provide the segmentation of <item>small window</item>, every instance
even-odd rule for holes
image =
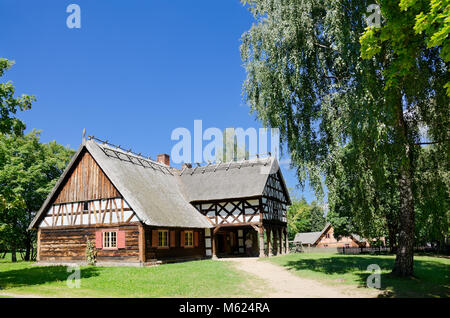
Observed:
[[[330,234],[328,232],[326,235],[326,238],[330,238]]]
[[[158,247],[168,247],[168,231],[166,230],[159,230],[158,233]]]
[[[193,231],[185,231],[185,242],[184,246],[187,247],[193,247]]]
[[[108,248],[110,249],[117,248],[117,232],[115,231],[106,231],[104,232],[103,233],[103,248],[108,249]]]
[[[89,207],[88,202],[87,201],[83,203],[83,211],[88,211]]]
[[[345,248],[350,248],[350,244],[345,244]]]

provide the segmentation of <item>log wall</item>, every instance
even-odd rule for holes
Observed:
[[[71,227],[47,229],[40,228],[39,261],[85,261],[86,243],[87,237],[95,244],[96,238],[95,234],[97,230],[108,229],[117,229],[125,231],[125,249],[109,250],[98,249],[97,262],[114,261],[118,261],[139,262],[139,224],[135,223],[136,224],[122,225],[114,227],[110,226],[95,226]]]
[[[205,257],[206,254],[205,249],[205,234],[204,229],[194,229],[172,228],[167,227],[165,228],[161,228],[145,226],[145,235],[146,257],[146,261],[157,260],[165,260],[181,258],[188,258]],[[160,248],[152,246],[153,230],[169,230],[169,248]],[[198,233],[198,247],[185,247],[181,246],[181,232],[186,230],[187,231],[193,231]],[[175,242],[171,245],[171,235]],[[174,235],[170,233],[174,231]]]

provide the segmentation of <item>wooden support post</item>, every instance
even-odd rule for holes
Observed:
[[[212,232],[211,230],[211,239],[212,255],[212,259],[218,259],[216,252],[216,230],[215,228]]]
[[[273,234],[272,231],[271,227],[269,226],[267,229],[267,237],[268,253],[268,257],[269,257],[273,256],[272,245],[273,244],[272,239]]]
[[[139,231],[139,260],[141,263],[145,263],[146,261],[146,253],[145,234],[145,230],[143,225],[141,224],[140,223],[138,227]]]
[[[273,235],[272,233],[273,239],[273,247],[272,249],[273,255],[277,255],[279,253],[278,246],[278,229],[279,228],[275,227],[273,229]]]
[[[265,227],[261,226],[259,228],[259,257],[261,258],[266,256],[265,254],[264,237],[264,228]]]
[[[37,250],[36,259],[39,263],[40,260],[40,256],[41,242],[41,229],[39,228],[37,232]]]
[[[284,229],[280,228],[278,230],[278,245],[279,255],[284,254],[283,249],[283,230]]]
[[[285,243],[285,253],[288,254],[289,254],[289,248],[288,233],[287,228],[284,229]]]

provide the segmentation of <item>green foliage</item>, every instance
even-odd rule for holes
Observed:
[[[13,116],[16,114],[17,110],[23,110],[30,109],[32,103],[36,98],[32,95],[26,95],[24,94],[20,97],[14,97],[15,88],[11,82],[4,83],[0,83],[0,133],[9,133],[14,132],[17,134],[22,132],[25,127],[24,123]],[[4,58],[0,58],[0,77],[2,77],[7,70],[13,66],[14,62],[8,60]]]
[[[418,165],[416,175],[417,183],[416,194],[416,226],[415,230],[416,234],[416,239],[418,243],[429,243],[431,242],[443,245],[446,238],[450,232],[450,199],[449,195],[450,183],[450,163],[433,145],[422,149],[421,155],[418,160]]]
[[[322,231],[326,223],[323,209],[315,201],[310,204],[308,204],[306,200],[303,198],[299,200],[292,200],[292,205],[288,207],[287,214],[288,232],[288,236],[290,240],[294,239],[296,234],[302,232],[309,232]]]
[[[424,33],[426,37],[425,40],[427,48],[440,47],[441,49],[440,56],[446,63],[450,63],[450,0],[431,0],[427,1],[411,0],[400,0],[400,7],[402,11],[406,11],[411,10],[416,13],[421,12],[416,15],[414,29],[418,35]],[[447,93],[450,97],[450,81],[446,83]]]
[[[87,238],[86,243],[86,259],[89,265],[96,265],[97,251],[95,247],[95,244]]]
[[[380,2],[382,14],[387,21],[380,30],[370,26],[361,38],[361,53],[364,58],[371,58],[379,54],[387,47],[391,50],[395,57],[385,66],[384,73],[387,79],[385,88],[394,87],[401,88],[405,78],[413,76],[421,77],[414,73],[417,69],[417,59],[437,59],[429,53],[434,51],[438,53],[443,62],[448,64],[443,68],[447,70],[450,59],[450,1],[446,0],[384,0]],[[447,89],[447,95],[450,96],[450,81],[443,84]],[[442,68],[441,64],[435,66]]]
[[[342,150],[339,158],[331,168],[333,171],[334,183],[329,192],[330,212],[327,216],[327,220],[332,224],[336,235],[346,236],[355,233],[367,238],[395,237],[398,231],[397,214],[400,208],[398,184],[395,172],[398,168],[398,163],[387,161],[376,163],[384,169],[376,169],[371,166],[370,157],[364,157],[353,144],[349,142]],[[366,169],[355,169],[355,167],[366,167]],[[394,246],[397,242],[391,242]]]
[[[0,186],[0,235],[0,242],[4,242],[10,250],[25,249],[30,250],[35,240],[35,234],[26,230],[29,224],[62,173],[74,152],[70,149],[62,146],[53,141],[45,144],[39,143],[39,131],[33,131],[28,134],[10,135],[0,134]]]

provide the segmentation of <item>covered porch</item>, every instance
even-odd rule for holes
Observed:
[[[289,252],[287,233],[287,229],[286,225],[279,225],[269,224],[263,225],[259,224],[241,225],[227,224],[217,226],[211,230],[211,246],[212,258],[241,257],[266,257],[276,255],[285,254]]]

